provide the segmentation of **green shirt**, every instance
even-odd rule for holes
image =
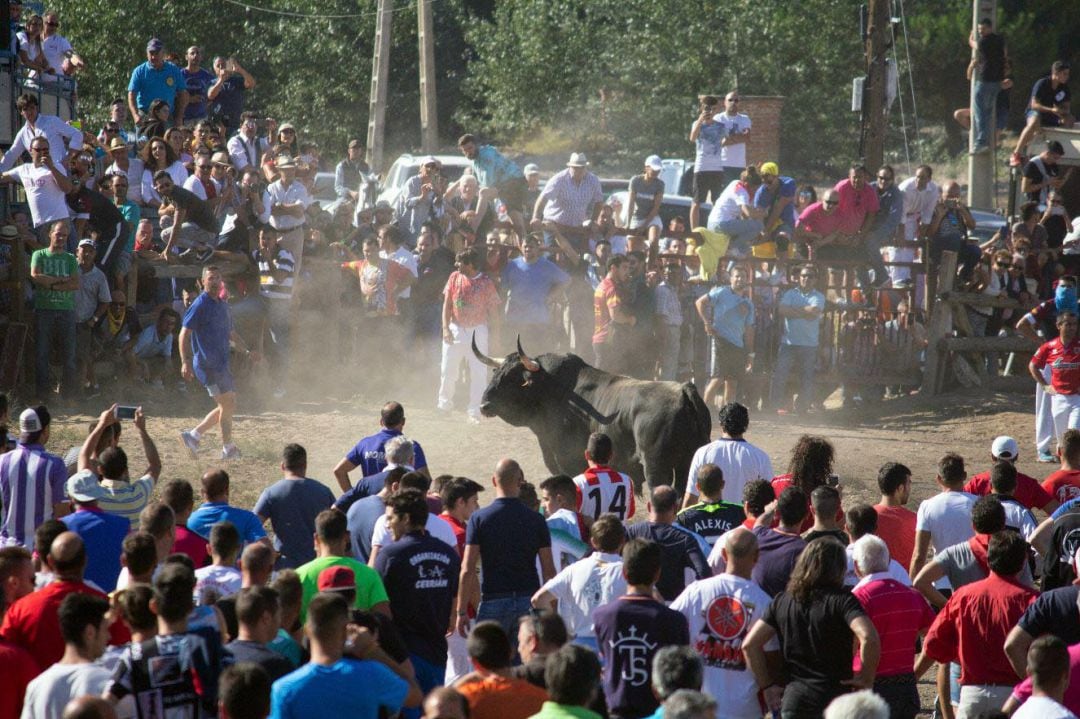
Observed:
[[[545,701],[540,712],[539,712],[528,719],[602,719],[601,715],[582,706],[570,705],[565,705],[552,701]]]
[[[353,607],[364,610],[370,610],[372,606],[389,600],[381,578],[375,570],[350,557],[329,557],[317,558],[296,569],[303,586],[301,621],[306,621],[306,609],[311,600],[318,592],[318,575],[325,569],[332,566],[344,566],[352,569],[355,575],[356,591],[356,601]]]
[[[31,270],[39,269],[41,274],[52,277],[71,277],[78,275],[78,265],[75,256],[65,251],[54,254],[47,247],[33,252],[31,259]],[[66,291],[49,289],[35,286],[34,298],[35,302],[35,309],[58,310],[66,310],[75,311],[75,291],[71,290]]]

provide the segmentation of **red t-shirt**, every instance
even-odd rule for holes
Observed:
[[[454,533],[457,545],[457,549],[459,556],[463,556],[466,538],[466,525],[460,522],[449,513],[443,512],[438,516],[449,524]]]
[[[882,574],[870,575],[871,581],[856,588],[852,593],[863,607],[879,634],[881,649],[880,662],[877,669],[877,677],[913,673],[916,640],[920,632],[928,628],[934,620],[934,612],[920,593]],[[854,659],[854,670],[859,671],[862,665],[857,654]]]
[[[797,221],[798,227],[804,230],[824,237],[833,233],[839,228],[841,218],[838,212],[834,210],[831,214],[827,213],[822,202],[818,201],[806,207],[799,216]]]
[[[106,595],[81,582],[55,581],[18,600],[9,607],[0,630],[0,635],[6,640],[27,650],[40,667],[48,667],[60,660],[64,653],[65,645],[59,628],[58,611],[63,598],[72,593],[84,593],[106,598]],[[110,645],[123,645],[131,640],[130,634],[121,621],[115,621],[110,628]]]
[[[0,719],[20,719],[26,687],[39,673],[39,668],[33,657],[22,647],[0,640],[0,665],[3,669],[0,673]]]
[[[1064,345],[1059,337],[1043,344],[1035,353],[1032,359],[1032,364],[1039,369],[1049,365],[1051,369],[1051,376],[1050,383],[1054,390],[1062,394],[1080,394],[1080,338],[1074,338],[1068,345]]]
[[[490,311],[498,306],[500,302],[494,282],[485,274],[481,273],[471,278],[467,277],[458,270],[450,275],[444,288],[444,294],[449,298],[451,305],[451,320],[461,328],[468,329],[487,324]]]
[[[840,215],[839,226],[840,231],[846,234],[854,234],[860,230],[867,214],[871,212],[877,212],[880,205],[876,189],[871,183],[864,182],[860,190],[856,190],[848,178],[837,183],[834,188],[839,195],[840,202],[835,214]]]
[[[175,529],[175,539],[171,552],[184,554],[191,558],[197,569],[208,565],[210,559],[207,547],[207,540],[193,532],[183,525],[177,525]]]
[[[909,567],[914,549],[917,518],[916,513],[901,506],[888,506],[879,504],[874,506],[878,516],[878,527],[876,533],[887,545],[891,557],[904,567]]]
[[[1053,500],[1053,496],[1035,479],[1025,474],[1017,472],[1017,485],[1012,497],[1029,509],[1042,508]],[[984,496],[992,492],[989,471],[973,475],[963,487],[964,491],[977,496]]]
[[[1038,596],[1034,590],[1021,584],[1014,579],[992,574],[985,579],[968,584],[955,591],[949,601],[937,616],[924,640],[924,652],[931,658],[939,662],[959,661],[962,668],[960,682],[964,685],[1016,685],[1017,677],[1005,654],[1003,647],[1008,634],[1027,608]]]
[[[1058,470],[1046,477],[1041,485],[1043,489],[1061,504],[1080,496],[1080,470]]]

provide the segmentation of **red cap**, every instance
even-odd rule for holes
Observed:
[[[321,571],[318,576],[317,587],[319,591],[347,590],[356,588],[355,578],[355,574],[353,570],[346,566],[331,566]]]

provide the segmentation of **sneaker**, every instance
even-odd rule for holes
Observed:
[[[1038,462],[1043,463],[1056,463],[1057,459],[1054,455],[1048,452],[1040,451],[1038,454]]]
[[[1019,153],[1014,151],[1010,156],[1009,163],[1009,167],[1019,167],[1024,164],[1024,160],[1023,156]]]
[[[214,252],[212,248],[207,247],[195,252],[194,256],[196,261],[202,265],[212,258]]]
[[[230,444],[222,448],[222,459],[224,460],[241,459],[242,454],[238,447],[234,444]]]
[[[193,458],[197,458],[197,454],[200,448],[200,440],[195,437],[191,432],[183,431],[180,434],[181,441],[189,451]]]

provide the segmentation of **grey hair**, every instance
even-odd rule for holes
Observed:
[[[824,711],[824,719],[889,719],[890,713],[888,705],[880,696],[869,690],[864,690],[842,695],[833,700]]]
[[[402,435],[400,435],[387,441],[384,447],[385,454],[387,462],[397,465],[412,465],[414,458],[414,446],[411,440]]]
[[[888,570],[890,563],[890,556],[888,548],[884,541],[875,535],[867,533],[852,545],[852,553],[854,561],[861,573],[865,575],[877,572],[884,572]]]
[[[675,692],[663,703],[663,714],[666,719],[710,719],[716,715],[717,703],[714,698],[699,691],[687,689],[680,689]]]
[[[661,648],[654,656],[652,663],[652,687],[662,702],[680,689],[700,689],[703,682],[703,665],[700,656],[688,646],[672,646]]]

